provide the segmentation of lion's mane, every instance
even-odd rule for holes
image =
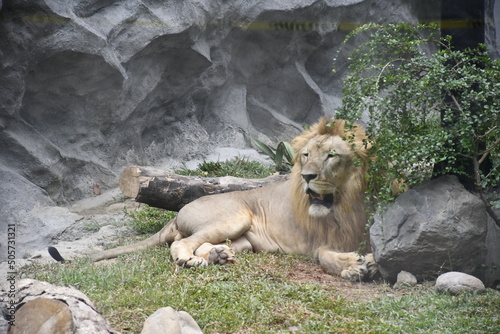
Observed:
[[[365,208],[366,177],[368,153],[367,137],[361,126],[357,125],[350,130],[346,129],[345,122],[339,120],[333,121],[325,117],[292,141],[292,146],[296,154],[296,159],[292,170],[291,181],[292,186],[291,193],[296,224],[306,233],[311,253],[315,253],[322,247],[327,246],[341,252],[353,251],[358,249],[361,242],[365,241],[367,248],[369,240],[366,229],[367,218]],[[357,160],[352,168],[352,174],[334,199],[332,214],[319,218],[308,215],[309,198],[304,189],[304,181],[301,175],[301,165],[298,152],[311,140],[317,136],[338,136],[348,141]]]

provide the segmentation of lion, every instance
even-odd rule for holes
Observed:
[[[165,243],[169,245],[172,258],[179,267],[200,267],[212,264],[234,263],[236,253],[244,250],[301,254],[316,260],[327,273],[340,276],[348,280],[355,281],[370,277],[377,272],[377,266],[371,253],[362,257],[357,250],[363,242],[369,247],[369,240],[366,229],[365,195],[367,166],[369,147],[366,135],[360,124],[348,129],[345,121],[324,118],[291,141],[295,156],[290,178],[286,181],[256,189],[204,196],[184,206],[175,218],[160,231],[151,237],[134,245],[124,246],[92,255],[93,260],[98,261]]]

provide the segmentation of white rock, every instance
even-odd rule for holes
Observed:
[[[171,307],[164,307],[159,309],[149,317],[146,320],[141,334],[203,334],[200,328],[194,320],[187,312],[181,311],[176,311]]]
[[[449,272],[439,276],[436,282],[435,288],[441,292],[447,292],[453,295],[458,294],[462,292],[483,292],[485,289],[483,282],[477,278],[471,275],[459,272]]]

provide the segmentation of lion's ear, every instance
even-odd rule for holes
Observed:
[[[297,157],[302,149],[315,135],[315,133],[313,133],[310,129],[308,130],[304,130],[302,134],[292,140],[290,143],[294,152],[294,156]]]
[[[372,143],[365,138],[363,138],[363,139],[357,142],[356,149],[356,153],[362,160],[366,160],[373,156],[375,148]]]
[[[372,142],[367,139],[363,139],[362,142],[362,149],[366,151],[368,152],[366,153],[372,153],[372,149],[374,149]]]
[[[295,154],[295,155],[302,149],[303,145],[301,138],[297,137],[290,142],[290,143]]]

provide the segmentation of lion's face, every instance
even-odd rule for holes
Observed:
[[[322,217],[327,215],[331,212],[335,198],[344,184],[348,179],[353,169],[353,163],[354,155],[348,144],[339,136],[321,135],[317,135],[308,141],[306,145],[300,150],[299,155],[300,170],[303,181],[304,192],[309,198],[309,215],[316,217]]]

